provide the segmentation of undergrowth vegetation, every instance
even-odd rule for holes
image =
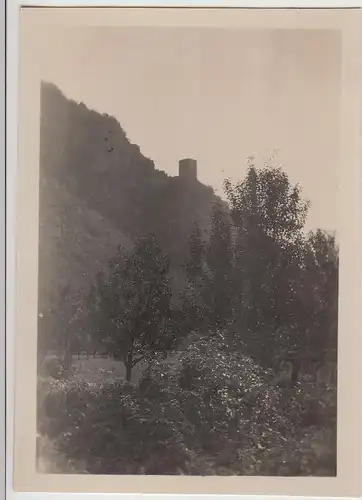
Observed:
[[[292,388],[281,389],[273,385],[272,373],[264,371],[251,359],[239,353],[230,353],[222,333],[213,337],[194,339],[181,351],[174,354],[172,362],[155,363],[148,368],[137,385],[108,379],[101,384],[76,380],[45,380],[39,384],[39,434],[52,440],[59,454],[68,457],[68,465],[76,471],[80,464],[86,464],[86,472],[96,474],[109,474],[286,475],[334,475],[336,469],[334,448],[336,413],[334,389],[322,384],[298,384]]]

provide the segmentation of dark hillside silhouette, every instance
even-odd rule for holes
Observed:
[[[180,267],[185,258],[189,235],[195,220],[205,231],[210,223],[211,206],[215,198],[214,190],[196,180],[168,176],[165,172],[157,170],[152,160],[142,155],[139,146],[130,142],[121,126],[115,118],[89,109],[83,104],[67,99],[57,87],[50,83],[41,83],[40,195],[39,298],[39,311],[47,317],[50,308],[57,309],[62,288],[67,285],[70,294],[79,294],[80,290],[89,286],[97,272],[103,269],[119,244],[128,248],[133,245],[136,238],[148,231],[155,233],[161,245],[170,256],[173,274],[176,275],[175,286],[182,279]]]

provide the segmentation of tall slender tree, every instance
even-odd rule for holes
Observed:
[[[339,258],[335,236],[319,229],[310,233],[307,242],[306,265],[300,299],[307,314],[304,320],[309,319],[307,330],[308,335],[305,347],[307,357],[316,357],[322,360],[328,358],[336,361],[337,353],[338,307],[338,280]]]
[[[191,283],[198,281],[203,274],[204,270],[205,246],[200,228],[198,224],[194,221],[192,231],[189,240],[189,257],[186,263],[185,267],[188,281]]]
[[[208,306],[205,295],[206,285],[208,278],[208,272],[205,258],[206,248],[199,225],[195,221],[190,235],[188,247],[188,258],[184,266],[186,274],[186,286],[183,294],[184,326],[187,332],[193,330],[199,330],[203,328],[209,315]]]
[[[222,329],[231,320],[232,312],[233,274],[233,254],[230,223],[229,216],[221,202],[221,200],[214,203],[212,211],[212,225],[207,254],[207,261],[210,277],[208,281],[208,288],[207,292],[212,325]]]
[[[235,248],[235,274],[238,278],[234,298],[239,301],[238,306],[240,327],[247,342],[262,363],[267,363],[288,339],[296,336],[289,334],[296,325],[295,315],[297,312],[295,283],[302,263],[303,235],[302,231],[305,223],[309,204],[302,198],[300,186],[292,186],[287,176],[280,168],[268,167],[259,169],[251,162],[244,180],[233,186],[230,181],[226,181],[224,186],[237,236]]]

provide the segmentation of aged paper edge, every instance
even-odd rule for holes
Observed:
[[[217,9],[197,8],[193,9],[71,8],[24,8],[20,16],[20,40],[19,157],[17,189],[16,345],[14,487],[16,491],[104,493],[162,493],[327,496],[360,496],[361,453],[359,448],[361,428],[360,415],[361,401],[360,286],[360,89],[361,12],[357,10],[283,10]],[[339,189],[339,213],[338,236],[340,247],[339,356],[338,391],[338,473],[336,478],[201,477],[177,476],[109,476],[36,474],[35,468],[37,295],[38,245],[38,190],[40,83],[37,71],[37,54],[29,51],[31,45],[27,43],[32,36],[39,36],[54,28],[81,27],[142,26],[157,27],[174,26],[215,27],[249,29],[313,29],[336,30],[341,34],[343,51],[342,60],[343,71],[340,127],[341,135]]]

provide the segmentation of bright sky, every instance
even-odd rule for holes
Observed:
[[[154,160],[157,168],[176,176],[179,158],[191,156],[198,160],[198,176],[201,181],[214,187],[220,195],[223,178],[228,177],[236,181],[244,176],[247,156],[255,155],[262,162],[278,151],[277,163],[281,163],[293,182],[298,182],[303,186],[305,195],[312,203],[308,226],[335,230],[337,222],[337,199],[339,139],[338,131],[341,90],[341,46],[337,32],[317,30],[262,30],[195,28],[83,28],[48,32],[46,42],[37,46],[42,61],[41,70],[43,79],[57,85],[67,96],[103,113],[114,115],[120,122],[132,142],[137,143],[144,154]]]

